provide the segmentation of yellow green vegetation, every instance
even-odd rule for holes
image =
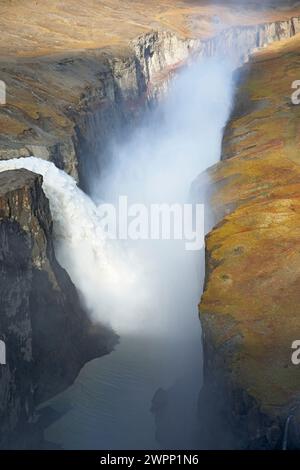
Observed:
[[[292,39],[272,46],[257,54],[240,72],[240,83],[232,116],[225,132],[223,157],[228,158],[208,172],[215,185],[215,191],[212,198],[213,208],[220,222],[207,237],[208,273],[205,290],[200,307],[204,328],[210,336],[216,354],[224,352],[224,372],[229,375],[232,385],[244,389],[256,399],[263,409],[275,413],[300,398],[300,368],[291,363],[291,343],[300,338],[300,107],[291,103],[291,83],[300,78],[300,34]],[[223,347],[231,342],[236,346],[227,350]]]

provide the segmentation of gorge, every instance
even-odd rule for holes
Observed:
[[[88,50],[84,54],[74,51],[66,57],[18,58],[18,73],[15,77],[16,64],[9,58],[2,62],[3,77],[8,84],[9,107],[1,114],[5,126],[0,145],[2,178],[27,169],[44,177],[38,181],[49,201],[54,224],[56,256],[75,284],[85,307],[93,318],[112,325],[121,338],[114,353],[87,364],[73,386],[48,404],[59,418],[46,431],[47,439],[66,448],[153,448],[157,447],[188,448],[242,446],[255,440],[246,428],[246,439],[240,442],[228,431],[228,442],[222,442],[223,436],[217,436],[220,442],[207,442],[197,416],[198,393],[201,387],[201,332],[196,309],[201,293],[202,278],[199,253],[187,254],[179,244],[134,244],[130,242],[112,247],[104,240],[97,219],[97,205],[102,201],[115,202],[117,195],[126,194],[134,202],[188,202],[190,186],[196,176],[220,160],[223,129],[229,116],[232,97],[232,71],[244,62],[254,50],[278,40],[289,40],[300,31],[299,15],[277,11],[267,14],[264,23],[252,17],[249,25],[242,16],[234,20],[240,25],[215,21],[213,37],[188,39],[169,31],[148,32],[131,40],[129,51]],[[216,320],[211,328],[210,309],[205,302],[210,293],[205,290],[202,317],[205,333],[206,369],[220,370],[218,349],[209,335],[223,328]],[[198,188],[196,198],[207,204],[210,180],[222,181],[224,170],[214,167],[192,186]],[[264,419],[263,427],[257,418],[255,427],[268,435],[270,427],[272,437],[259,446],[277,446],[282,434],[282,426]],[[163,407],[156,416],[158,443],[155,439],[154,419],[150,411],[151,402],[158,389],[167,390],[167,410],[165,418]],[[230,193],[225,210],[219,205],[207,214],[208,230],[231,209]],[[222,157],[237,152],[229,147],[240,140],[238,135],[231,141],[234,130],[228,126],[224,137]],[[108,328],[102,327],[110,337],[106,353],[117,339]],[[206,275],[206,287],[211,285],[208,274],[216,267],[209,257],[210,268]],[[203,388],[204,400],[213,391]],[[220,383],[218,378],[206,375],[209,381]],[[68,90],[64,84],[69,81],[73,85]],[[60,384],[56,393],[68,384]],[[212,283],[213,299],[217,297]],[[88,195],[79,189],[76,180]],[[81,363],[99,354],[95,353]]]

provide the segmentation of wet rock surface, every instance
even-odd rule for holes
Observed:
[[[63,390],[73,382],[82,366],[88,361],[111,351],[117,339],[115,333],[100,325],[93,325],[81,307],[78,295],[68,275],[57,262],[54,253],[52,237],[52,221],[48,201],[42,190],[42,177],[26,170],[14,170],[0,173],[0,337],[6,344],[6,365],[0,366],[0,448],[30,446],[36,444],[34,428],[36,405]]]

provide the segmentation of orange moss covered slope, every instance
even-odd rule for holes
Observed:
[[[235,390],[243,390],[255,403],[261,413],[277,420],[281,429],[288,414],[295,408],[300,398],[300,367],[291,363],[292,342],[300,337],[300,107],[291,104],[292,82],[300,78],[300,34],[290,40],[274,45],[259,53],[239,71],[237,92],[233,112],[225,133],[223,145],[223,162],[211,169],[210,174],[214,187],[212,202],[215,215],[220,222],[207,237],[207,277],[205,290],[200,307],[202,321],[207,343],[209,366],[217,370],[206,371],[208,375],[221,374],[231,395]],[[231,417],[240,420],[240,414],[232,403]],[[268,432],[262,423],[257,432],[263,434]],[[251,434],[248,420],[246,433]]]

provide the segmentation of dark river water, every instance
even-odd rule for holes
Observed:
[[[85,366],[74,384],[66,391],[43,406],[49,407],[57,418],[45,431],[45,440],[66,449],[159,449],[167,445],[176,448],[197,447],[197,403],[201,379],[201,367],[200,329],[191,340],[190,354],[184,354],[183,344],[140,337],[124,337],[114,352],[109,355],[92,361]],[[151,405],[153,397],[158,388],[169,390],[167,401],[168,410],[159,427],[163,435],[163,442],[158,442],[156,438],[157,427]],[[193,360],[192,349],[195,355]],[[199,375],[195,374],[198,368]]]

